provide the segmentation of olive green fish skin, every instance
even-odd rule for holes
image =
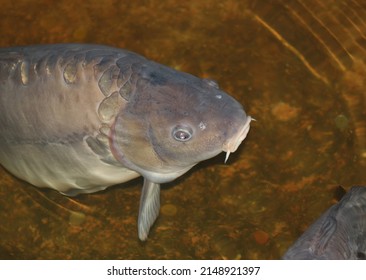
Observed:
[[[0,49],[0,157],[0,163],[14,175],[36,186],[52,188],[69,195],[99,191],[111,185],[128,181],[141,175],[145,178],[139,216],[139,237],[143,240],[147,238],[148,230],[158,215],[160,183],[169,182],[182,175],[199,162],[210,158],[224,151],[228,155],[236,150],[248,133],[251,117],[246,115],[241,105],[231,97],[219,89],[214,81],[195,77],[148,60],[140,55],[124,50],[105,46],[78,44],[60,44]]]

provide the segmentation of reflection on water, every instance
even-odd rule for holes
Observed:
[[[70,1],[19,1],[15,4],[3,0],[0,23],[0,46],[6,46],[43,43],[72,42],[93,42],[131,49],[157,61],[199,76],[213,78],[244,105],[248,113],[257,119],[246,141],[224,166],[224,155],[201,164],[180,179],[164,186],[161,197],[162,205],[160,216],[152,229],[148,241],[143,243],[138,240],[136,226],[141,179],[99,193],[69,198],[50,190],[38,189],[18,180],[1,169],[0,194],[0,258],[23,259],[278,259],[308,225],[335,201],[337,186],[342,185],[347,189],[352,185],[366,183],[364,172],[366,152],[365,99],[365,68],[366,8],[359,0],[336,1],[311,0],[307,1],[229,1],[125,1],[92,1],[82,4]]]

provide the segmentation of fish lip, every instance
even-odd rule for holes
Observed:
[[[247,116],[246,122],[244,124],[236,134],[225,142],[223,145],[223,151],[227,153],[231,153],[235,152],[238,148],[239,146],[246,137],[250,129],[250,124],[252,120],[251,116]]]

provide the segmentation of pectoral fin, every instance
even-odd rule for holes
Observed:
[[[138,233],[140,241],[145,241],[147,238],[150,229],[153,224],[158,216],[160,208],[160,184],[154,183],[144,178],[144,182],[140,202],[138,222]]]

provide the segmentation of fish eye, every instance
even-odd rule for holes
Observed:
[[[172,134],[173,138],[178,141],[183,142],[189,141],[192,138],[193,132],[191,128],[183,126],[177,126],[173,129]]]

